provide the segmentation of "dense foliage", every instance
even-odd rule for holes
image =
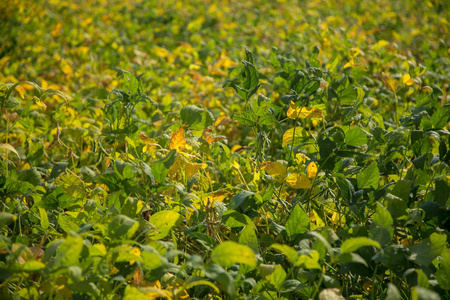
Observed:
[[[0,293],[4,299],[345,299],[450,299],[450,276],[450,105],[447,95],[450,67],[450,1],[356,1],[237,1],[187,0],[183,1],[31,0],[0,1]]]

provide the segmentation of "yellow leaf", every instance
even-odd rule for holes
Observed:
[[[43,89],[47,89],[48,87],[48,82],[46,80],[42,79],[41,80],[41,88]]]
[[[46,104],[41,101],[40,99],[35,96],[32,98],[36,101],[35,102],[38,106],[43,108],[43,110],[44,112],[47,108]]]
[[[377,51],[386,46],[389,44],[386,40],[381,40],[379,41],[372,46],[372,49],[376,51]]]
[[[216,137],[212,137],[210,133],[212,132],[212,130],[208,128],[205,128],[204,132],[203,130],[202,139],[204,139],[207,143],[211,143],[218,140],[225,139],[227,138],[223,136]]]
[[[203,168],[203,169],[207,167],[207,164],[197,163],[191,163],[187,162],[186,165],[186,178],[190,179],[199,169]]]
[[[230,149],[231,153],[233,153],[242,148],[242,146],[240,145],[234,145],[231,149],[231,151]]]
[[[301,118],[323,118],[323,114],[321,110],[317,108],[312,107],[308,107],[298,106],[292,101],[291,101],[289,110],[288,110],[287,114],[288,118],[294,119]]]
[[[349,62],[344,65],[343,69],[345,69],[349,67],[353,67],[355,65],[354,62],[353,57]]]
[[[208,203],[208,201],[211,208],[213,204],[213,203],[217,201],[218,202],[223,202],[223,200],[228,196],[226,195],[230,195],[231,193],[225,190],[220,190],[209,194],[203,201],[204,205],[206,206]]]
[[[286,179],[286,184],[290,187],[298,189],[301,188],[311,188],[312,186],[312,184],[310,180],[304,175],[296,173],[290,173]]]
[[[260,164],[262,170],[263,170],[269,175],[273,176],[276,181],[282,183],[286,177],[287,175],[287,170],[285,166],[280,163],[277,162],[267,161]]]
[[[134,255],[138,257],[142,256],[141,255],[141,252],[139,248],[133,248],[133,249],[129,251],[129,253]],[[130,265],[133,265],[135,262],[135,260],[131,260],[130,263]]]
[[[294,130],[294,128],[291,128],[286,131],[283,135],[282,146],[284,147],[292,144],[292,140],[294,139],[294,145],[298,145],[300,141],[304,138],[308,136],[308,134],[304,129],[300,127],[296,127]],[[295,134],[295,138],[294,135],[294,133]],[[294,132],[295,129],[295,133]]]
[[[398,81],[392,78],[387,74],[383,72],[382,75],[382,79],[384,83],[391,91],[395,93],[397,89],[398,83]]]
[[[302,153],[297,153],[295,156],[295,160],[298,165],[302,164],[310,159],[304,154]]]
[[[313,162],[312,162],[308,164],[307,169],[307,174],[309,178],[314,178],[316,176],[318,168],[316,164]]]
[[[53,37],[59,36],[61,34],[62,24],[63,23],[59,22],[58,23],[54,29],[53,29],[51,33]]]
[[[16,86],[15,89],[20,95],[23,100],[24,98],[24,88],[20,86]]]
[[[414,84],[415,82],[411,77],[409,74],[404,74],[406,75],[403,75],[401,79],[402,83],[408,86]]]
[[[313,219],[315,220],[311,220],[309,221],[314,221],[315,223],[318,227],[322,227],[326,225],[322,219],[321,217],[320,219],[320,217],[316,211],[317,210],[314,210],[312,211],[313,215]],[[312,219],[311,216],[310,219]]]
[[[73,69],[71,65],[66,60],[62,60],[61,63],[61,69],[65,75],[69,78],[73,77]]]
[[[170,143],[169,148],[169,150],[176,149],[177,151],[182,150],[186,147],[186,141],[184,137],[184,129],[181,127],[178,129],[172,134]]]

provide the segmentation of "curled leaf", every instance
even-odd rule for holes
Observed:
[[[0,149],[4,149],[14,152],[19,158],[20,160],[20,156],[19,154],[14,147],[7,143],[3,143],[5,144],[0,144]]]

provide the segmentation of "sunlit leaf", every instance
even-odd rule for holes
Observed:
[[[283,147],[290,145],[296,146],[307,140],[309,137],[309,135],[304,128],[300,127],[289,128],[283,135],[282,144]]]
[[[252,268],[256,267],[257,263],[254,251],[249,247],[245,245],[242,245],[232,241],[225,241],[214,248],[211,254],[212,261],[224,267],[229,267],[237,263],[246,264]]]
[[[314,178],[316,176],[318,169],[318,168],[315,162],[310,162],[308,165],[306,170],[308,178]]]
[[[5,149],[10,151],[16,154],[19,158],[20,160],[20,156],[19,154],[13,146],[7,143],[2,143],[4,144],[0,144],[0,149]]]
[[[304,175],[297,173],[292,173],[288,175],[285,181],[287,186],[298,189],[304,188],[307,189],[312,187],[312,183],[309,178]]]
[[[178,151],[179,151],[183,150],[186,146],[186,141],[184,135],[184,129],[181,127],[172,133],[170,144],[169,147],[170,150],[174,149]]]
[[[379,249],[381,248],[380,244],[376,241],[370,239],[366,237],[357,237],[355,238],[350,238],[344,241],[341,246],[341,253],[346,253],[353,252],[364,246],[373,246]]]
[[[391,91],[395,93],[397,91],[398,81],[392,78],[387,74],[386,73],[382,73],[382,79],[387,88],[391,90]]]
[[[323,118],[323,114],[321,110],[317,108],[312,107],[308,107],[298,106],[292,101],[291,100],[290,106],[287,113],[288,118],[294,119],[301,118]]]
[[[274,177],[275,180],[282,183],[287,176],[287,168],[279,162],[268,161],[266,162],[261,163],[261,169],[265,171],[268,174]]]

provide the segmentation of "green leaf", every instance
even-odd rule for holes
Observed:
[[[50,174],[50,179],[52,179],[57,178],[60,174],[64,172],[68,165],[68,163],[66,162],[61,162],[59,163],[55,163]]]
[[[61,228],[63,230],[67,233],[68,233],[72,232],[70,231],[77,232],[81,229],[80,228],[76,222],[76,219],[73,217],[69,215],[65,215],[62,213],[60,213],[58,217],[58,224]]]
[[[48,264],[49,268],[54,270],[63,267],[67,268],[74,265],[78,265],[79,256],[80,256],[84,245],[83,242],[83,238],[79,237],[68,236],[66,240],[65,240],[57,247],[56,251],[56,255],[54,259]]]
[[[389,244],[392,240],[394,231],[393,230],[393,220],[389,211],[380,205],[379,204],[373,217],[373,222],[370,228],[369,233],[369,239],[375,240],[379,242],[381,246],[385,246]]]
[[[193,287],[201,285],[205,285],[211,287],[217,293],[221,292],[220,291],[218,287],[209,281],[203,279],[198,277],[189,277],[186,281],[184,287],[185,289],[189,289]]]
[[[132,74],[128,72],[124,72],[123,74],[124,80],[122,88],[125,91],[131,96],[137,93],[138,91],[139,83],[135,76],[135,75]]]
[[[112,239],[129,239],[132,237],[139,227],[139,222],[128,217],[124,215],[119,215],[114,217],[109,224],[108,229],[108,236]]]
[[[241,206],[244,207],[246,203],[247,205],[247,200],[249,197],[253,197],[255,194],[255,192],[249,191],[240,191],[240,192],[231,198],[229,203],[227,207],[230,210],[234,210]]]
[[[169,234],[171,229],[181,224],[183,219],[181,215],[175,211],[169,210],[164,210],[154,214],[150,217],[149,222],[156,228],[150,232],[149,237],[154,240],[161,239],[165,237]]]
[[[245,245],[250,246],[248,247],[252,248],[255,253],[258,253],[258,240],[256,232],[256,228],[254,224],[250,221],[250,224],[244,227],[244,229],[240,232],[239,239],[239,243]]]
[[[444,249],[445,249],[446,245],[447,236],[444,234],[432,233],[429,237],[423,240],[417,244],[412,245],[410,248],[410,255],[408,259],[418,264],[426,266],[430,264],[437,256],[441,254]]]
[[[435,292],[426,288],[420,287],[421,286],[416,286],[412,289],[411,294],[411,300],[441,300],[441,297]]]
[[[252,52],[245,46],[242,47],[244,48],[246,55],[246,60],[252,64],[254,64],[254,60]]]
[[[42,178],[40,173],[38,172],[36,168],[32,167],[33,168],[28,169],[24,172],[19,175],[18,180],[28,182],[36,186],[37,185],[40,183]]]
[[[357,90],[351,85],[350,85],[345,88],[345,89],[340,92],[339,91],[339,96],[340,104],[344,106],[348,106],[353,104],[354,100],[357,99]]]
[[[284,245],[275,243],[270,246],[270,247],[279,251],[283,253],[288,259],[291,263],[295,263],[298,259],[298,255],[296,251],[291,247],[287,245]]]
[[[0,212],[0,226],[4,227],[3,226],[8,224],[12,222],[17,220],[17,215],[6,212]]]
[[[370,188],[377,189],[379,185],[380,176],[379,174],[379,170],[377,166],[377,163],[374,162],[366,168],[361,171],[357,176],[357,180],[358,186],[361,189],[366,189]]]
[[[211,112],[198,107],[194,105],[187,105],[181,109],[180,114],[182,123],[188,125],[190,129],[198,130],[202,130],[214,123],[214,117]]]
[[[450,290],[450,249],[446,249],[441,253],[442,258],[439,267],[438,271],[435,274],[437,280],[441,288],[446,290]]]
[[[346,253],[353,252],[357,250],[361,247],[368,246],[374,246],[379,249],[381,248],[380,244],[376,241],[370,239],[366,237],[357,237],[355,238],[350,238],[344,241],[341,246],[340,251],[341,249],[341,253]]]
[[[312,251],[309,255],[305,255],[305,254],[300,255],[295,264],[295,266],[297,266],[308,269],[321,269],[321,267],[319,263],[318,262],[320,254],[316,251]]]
[[[34,260],[28,260],[30,261],[25,262],[22,268],[23,271],[28,272],[35,272],[41,270],[45,268],[45,264],[41,262]]]
[[[251,111],[245,111],[234,115],[233,118],[234,119],[239,122],[245,125],[252,126],[252,127],[256,125],[257,123],[257,116]]]
[[[299,205],[296,205],[292,211],[291,214],[286,222],[286,225],[285,225],[287,233],[292,236],[292,235],[297,234],[302,234],[306,232],[308,228],[309,223],[309,219],[308,216]]]
[[[385,300],[401,300],[402,298],[400,293],[398,289],[394,284],[390,283],[388,283],[387,294]]]
[[[161,257],[158,253],[153,252],[149,252],[143,251],[141,254],[143,261],[142,261],[144,266],[149,269],[151,270],[156,269],[162,265],[163,263],[163,261]]]
[[[355,127],[356,128],[352,128],[345,133],[345,142],[349,145],[358,147],[367,144],[368,140],[367,134],[361,128]]]
[[[252,268],[256,267],[257,263],[254,251],[250,247],[243,245],[237,243],[232,241],[226,241],[214,248],[211,254],[212,261],[226,268],[238,263],[246,264]]]
[[[281,288],[282,285],[287,276],[287,275],[284,269],[281,265],[276,265],[262,264],[259,266],[259,270],[262,278],[266,280],[277,289]]]
[[[225,292],[229,295],[235,295],[236,288],[234,278],[221,266],[217,264],[211,263],[205,267],[204,272],[205,276],[210,279],[213,280],[217,281],[225,290]]]
[[[165,158],[159,160],[152,164],[151,169],[153,175],[155,179],[159,184],[163,184],[165,183],[165,179],[167,175],[169,172],[170,168],[175,162],[177,155],[176,149],[172,149],[167,155]]]
[[[250,92],[252,90],[258,86],[259,80],[257,74],[257,72],[255,66],[251,63],[247,61],[242,61],[244,68],[243,72],[241,72],[240,76],[242,83],[244,89]]]
[[[228,81],[221,87],[226,88],[224,87],[229,87],[233,88],[240,97],[245,100],[247,99],[248,92],[244,89],[233,82],[232,81]]]
[[[368,267],[368,265],[367,263],[359,254],[355,253],[341,253],[332,260],[334,261],[332,262],[341,264],[350,263],[358,263]]]
[[[223,213],[222,218],[222,223],[226,226],[233,228],[239,227],[243,227],[247,225],[249,221],[248,222],[248,217],[241,213],[234,210],[229,209]]]
[[[38,207],[39,211],[41,220],[40,221],[41,227],[45,230],[47,230],[49,226],[49,222],[47,212],[45,209]]]
[[[447,104],[442,107],[436,110],[433,114],[431,118],[431,122],[433,126],[434,129],[439,129],[444,127],[447,125],[450,118],[450,105],[448,104]]]

